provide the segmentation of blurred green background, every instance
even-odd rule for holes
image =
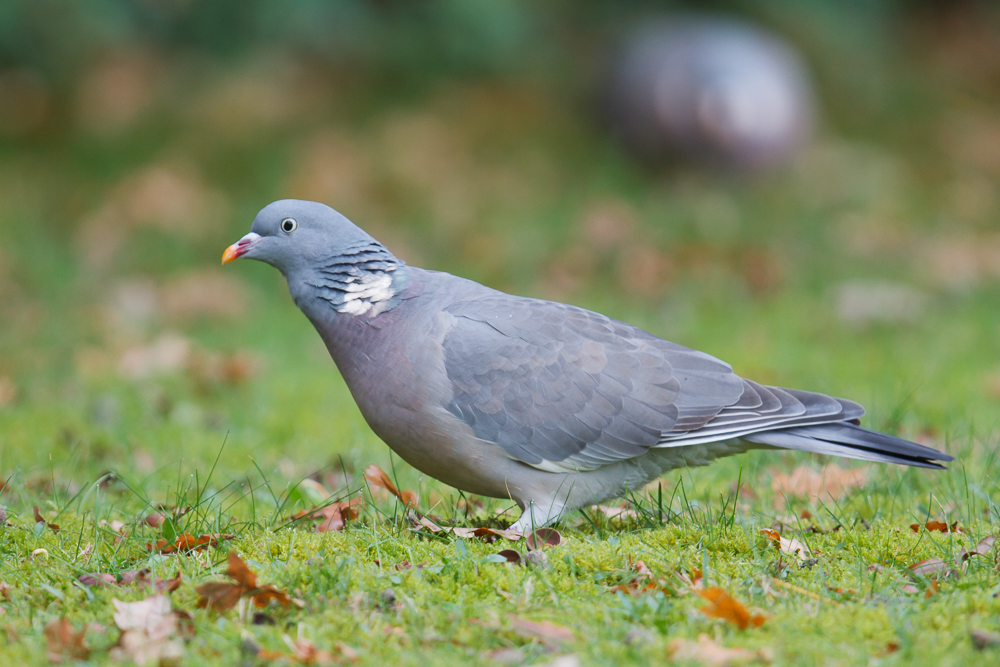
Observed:
[[[868,422],[982,463],[996,446],[1000,379],[1000,15],[984,2],[720,1],[696,6],[745,18],[785,36],[802,51],[817,84],[820,118],[815,138],[789,166],[768,173],[741,175],[681,164],[652,169],[635,163],[607,135],[596,113],[598,85],[609,49],[625,28],[657,13],[693,9],[684,3],[479,1],[187,2],[11,0],[0,5],[0,478],[13,480],[9,494],[41,492],[56,478],[78,485],[109,469],[151,480],[161,489],[183,469],[208,467],[227,439],[220,464],[228,480],[259,467],[289,480],[343,457],[347,464],[388,461],[388,452],[367,429],[317,336],[289,299],[277,271],[251,262],[219,267],[220,252],[246,232],[257,210],[275,198],[311,198],[334,206],[410,263],[459,274],[507,291],[572,302],[728,360],[739,373],[763,382],[850,396],[870,407]],[[732,481],[739,466],[780,460],[775,454],[755,454],[713,473]]]

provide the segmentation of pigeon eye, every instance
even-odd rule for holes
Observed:
[[[297,227],[297,223],[294,219],[290,218],[285,218],[280,224],[281,230],[286,233],[290,233],[294,231]]]

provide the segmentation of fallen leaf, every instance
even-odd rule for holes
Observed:
[[[347,521],[356,519],[359,515],[359,508],[364,502],[364,498],[358,497],[348,501],[328,504],[313,510],[302,510],[292,517],[293,520],[304,520],[323,519],[315,528],[316,532],[341,531],[345,526]]]
[[[509,618],[516,634],[529,639],[538,639],[546,645],[552,646],[574,641],[575,637],[571,629],[565,626],[546,621],[537,622],[510,615]]]
[[[107,573],[88,573],[79,576],[77,579],[82,585],[90,587],[94,586],[101,587],[118,584],[115,576]]]
[[[220,542],[236,538],[231,534],[203,534],[196,537],[189,533],[183,533],[172,543],[163,538],[158,539],[155,545],[151,543],[146,543],[147,550],[165,554],[179,552],[202,551],[210,547],[217,547]]]
[[[641,560],[636,560],[629,569],[636,575],[628,580],[611,587],[609,592],[629,594],[633,596],[652,591],[660,591],[666,594],[673,595],[677,594],[676,590],[668,584],[666,580],[656,577],[647,565]]]
[[[771,529],[763,529],[759,531],[773,542],[778,549],[783,553],[793,556],[801,560],[805,560],[812,557],[812,553],[806,544],[798,540],[782,537],[778,531]]]
[[[642,560],[638,560],[633,564],[633,568],[638,576],[652,576],[652,571],[645,564]]]
[[[918,576],[927,578],[937,574],[948,572],[948,565],[938,558],[931,558],[912,564],[908,569],[911,573]]]
[[[436,534],[445,531],[445,529],[427,517],[423,516],[418,517],[414,514],[412,518],[415,519],[414,523],[419,526],[425,528]]]
[[[789,475],[777,472],[772,475],[771,488],[777,496],[775,500],[779,501],[781,496],[789,496],[816,499],[823,501],[840,500],[852,489],[865,485],[868,473],[868,468],[841,469],[837,464],[827,464],[817,471],[807,466],[799,466]]]
[[[201,608],[211,608],[221,611],[226,611],[234,607],[241,597],[249,597],[257,607],[263,608],[273,600],[283,605],[295,604],[302,607],[301,601],[293,598],[271,585],[259,585],[255,574],[235,552],[231,551],[228,556],[228,566],[225,574],[235,580],[235,584],[220,582],[213,582],[199,585],[196,589],[200,597],[197,604]]]
[[[182,576],[179,570],[172,579],[166,580],[156,577],[152,581],[149,579],[150,569],[143,569],[136,571],[126,571],[122,573],[121,578],[117,583],[121,586],[129,586],[136,585],[154,589],[156,593],[165,592],[170,593],[176,590],[180,585],[182,581]]]
[[[119,520],[115,519],[110,521],[104,520],[99,521],[98,524],[99,526],[108,528],[116,533],[122,534],[127,525],[123,522]]]
[[[680,638],[672,640],[667,647],[667,654],[671,661],[689,661],[713,667],[731,667],[752,662],[758,662],[769,664],[773,659],[773,652],[769,649],[759,649],[755,651],[739,647],[729,648],[718,645],[705,634],[700,634],[696,642]]]
[[[523,560],[522,554],[518,551],[513,549],[506,549],[499,552],[498,555],[504,557],[507,562],[517,565],[521,565]]]
[[[42,522],[47,527],[55,532],[59,532],[60,528],[59,525],[47,522],[42,516],[37,505],[33,505],[33,512],[36,525]]]
[[[184,636],[193,633],[193,625],[185,612],[171,610],[170,599],[164,595],[157,594],[136,602],[127,603],[113,598],[112,602],[116,610],[113,616],[116,625],[121,632],[118,642],[109,652],[119,659],[127,659],[139,664],[176,660],[182,659],[184,652]]]
[[[960,554],[960,561],[964,562],[974,555],[987,555],[993,548],[997,537],[991,535],[980,540],[974,548],[970,552],[963,548]]]
[[[981,651],[987,648],[993,648],[1000,647],[1000,634],[982,629],[974,629],[970,631],[970,638],[974,647]]]
[[[741,603],[733,598],[723,589],[719,587],[713,587],[695,592],[710,603],[699,610],[711,617],[723,619],[737,626],[742,630],[751,626],[758,627],[766,621],[766,617],[759,615],[751,615]]]
[[[342,658],[352,663],[357,660],[358,654],[354,649],[342,642],[335,642],[336,653],[325,649],[317,649],[313,642],[303,638],[298,638],[294,641],[287,635],[283,635],[282,639],[289,648],[290,653],[262,649],[256,652],[256,657],[260,660],[267,661],[290,660],[309,665],[322,665],[339,664]]]
[[[936,531],[945,533],[950,532],[956,532],[963,533],[965,532],[963,528],[959,526],[957,521],[952,523],[950,526],[945,522],[934,520],[928,522],[923,526],[929,531]],[[914,532],[919,532],[921,525],[917,523],[910,524],[910,529]]]
[[[386,473],[380,467],[375,464],[371,464],[365,469],[364,474],[365,479],[372,485],[383,488],[403,502],[404,506],[416,507],[418,499],[417,494],[411,491],[402,491],[398,490]]]
[[[66,661],[88,660],[90,650],[85,641],[86,626],[78,632],[67,619],[63,618],[48,623],[44,628],[49,660],[54,663],[60,663]]]
[[[11,594],[12,588],[7,582],[0,581],[0,601],[7,602],[11,601]]]
[[[526,545],[529,551],[541,548],[557,546],[561,543],[561,536],[559,532],[552,528],[537,528],[526,536]]]
[[[519,532],[512,530],[507,530],[484,527],[474,528],[457,526],[453,527],[442,527],[426,516],[417,516],[414,512],[410,518],[416,529],[424,528],[435,534],[441,533],[452,534],[462,539],[478,538],[488,542],[495,542],[499,537],[512,541],[519,541],[523,536]]]

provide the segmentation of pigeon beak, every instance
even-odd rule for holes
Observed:
[[[222,256],[222,265],[230,262],[246,254],[261,237],[257,234],[251,232],[241,238],[238,242],[231,245],[225,250]]]

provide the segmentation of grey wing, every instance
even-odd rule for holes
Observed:
[[[739,438],[770,446],[878,461],[939,468],[936,462],[952,460],[948,455],[896,437],[860,428],[859,421],[865,410],[857,403],[816,393],[761,385],[736,376],[729,365],[704,353],[662,340],[630,325],[572,306],[496,293],[445,308],[454,320],[444,340],[444,363],[454,393],[447,409],[470,426],[478,438],[498,444],[509,457],[548,471],[589,470],[644,454],[651,448],[682,447]]]
[[[444,340],[444,362],[454,395],[447,409],[471,426],[477,437],[498,444],[509,457],[546,470],[585,470],[641,455],[660,444],[665,434],[699,429],[729,406],[737,405],[746,392],[746,385],[728,365],[708,355],[657,338],[637,328],[585,310],[561,304],[498,294],[446,307],[455,320]]]

